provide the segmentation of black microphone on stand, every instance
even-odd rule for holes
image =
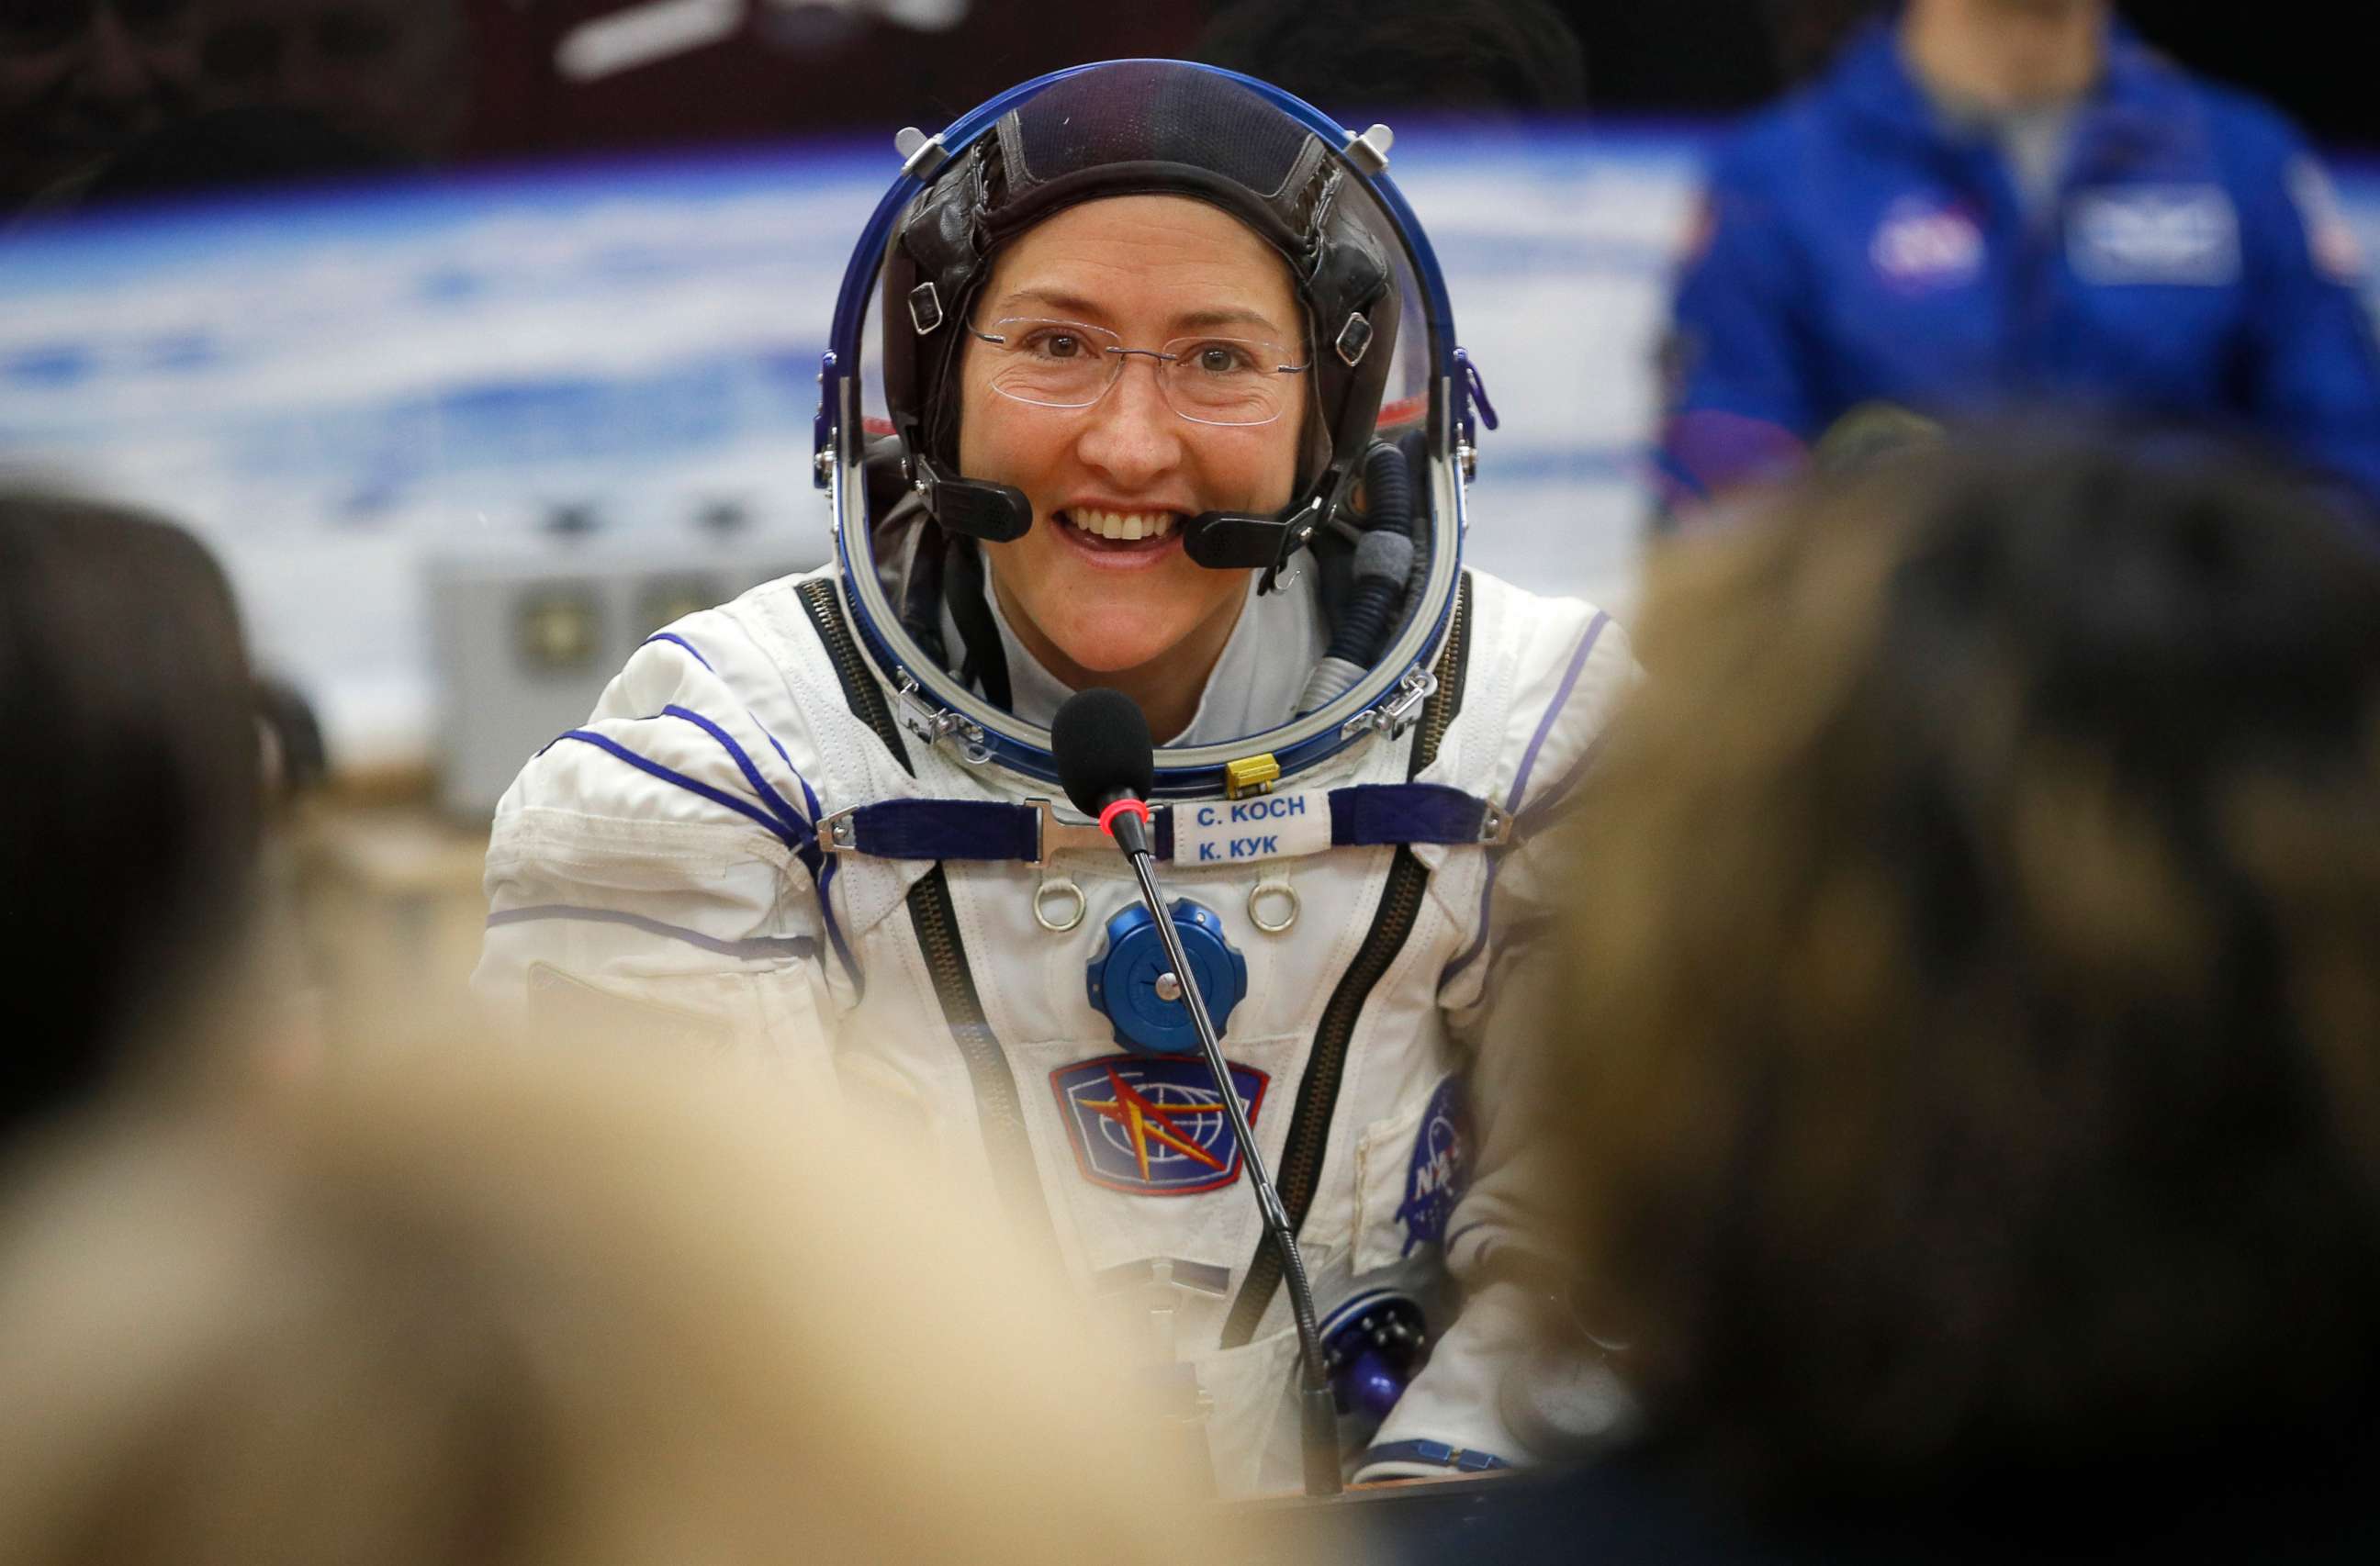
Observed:
[[[1133,699],[1113,689],[1094,686],[1071,696],[1058,710],[1051,723],[1052,751],[1062,784],[1075,807],[1096,819],[1128,855],[1148,856],[1147,795],[1154,781],[1153,746],[1145,716]]]
[[[1307,1275],[1293,1231],[1235,1091],[1196,978],[1155,879],[1145,798],[1154,783],[1153,746],[1145,716],[1133,699],[1112,689],[1096,687],[1076,693],[1062,704],[1051,722],[1052,748],[1062,782],[1074,806],[1097,820],[1126,855],[1177,979],[1200,1047],[1237,1139],[1268,1233],[1281,1258],[1300,1340],[1302,1362],[1300,1402],[1305,1488],[1308,1496],[1336,1496],[1342,1488],[1336,1412]]]

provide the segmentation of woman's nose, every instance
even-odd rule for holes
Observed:
[[[1163,366],[1152,357],[1127,355],[1118,381],[1104,397],[1088,410],[1088,419],[1077,441],[1077,455],[1087,465],[1106,474],[1123,489],[1139,488],[1179,464],[1183,455],[1182,421],[1166,402],[1159,381]]]

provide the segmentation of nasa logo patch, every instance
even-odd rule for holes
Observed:
[[[1409,1256],[1421,1244],[1443,1244],[1450,1215],[1468,1187],[1472,1141],[1466,1095],[1462,1078],[1450,1076],[1436,1090],[1424,1114],[1411,1154],[1404,1197],[1395,1215],[1407,1233],[1402,1255]]]
[[[1985,258],[1985,237],[1975,215],[1963,204],[1928,198],[1905,198],[1890,206],[1870,242],[1870,261],[1885,281],[1902,289],[1933,289],[1965,285],[1982,274]]]
[[[1232,1123],[1205,1060],[1195,1057],[1139,1057],[1115,1054],[1060,1068],[1050,1076],[1081,1172],[1092,1184],[1130,1195],[1183,1196],[1230,1185],[1239,1174],[1240,1150]],[[1264,1072],[1231,1063],[1232,1086],[1253,1129],[1269,1080]]]

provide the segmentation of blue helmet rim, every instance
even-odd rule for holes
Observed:
[[[882,605],[872,562],[856,556],[846,515],[847,493],[858,481],[861,363],[869,304],[891,236],[905,209],[942,168],[991,131],[1013,107],[1069,77],[1129,64],[1188,65],[1244,86],[1318,137],[1387,214],[1420,293],[1428,360],[1430,483],[1437,515],[1451,516],[1421,600],[1427,610],[1397,639],[1390,652],[1345,696],[1270,734],[1208,747],[1159,748],[1154,794],[1160,797],[1201,797],[1225,792],[1225,765],[1235,759],[1269,753],[1286,779],[1351,745],[1370,732],[1353,720],[1391,699],[1436,650],[1451,615],[1466,524],[1464,480],[1449,457],[1456,441],[1473,438],[1472,378],[1454,335],[1451,304],[1435,255],[1415,212],[1385,173],[1371,173],[1346,155],[1354,136],[1319,110],[1272,84],[1233,71],[1181,61],[1115,60],[1071,67],[1014,86],[960,117],[936,137],[945,154],[920,174],[915,159],[900,172],[875,208],[846,267],[820,375],[820,399],[814,432],[816,482],[831,493],[837,564],[860,641],[880,672],[897,686],[906,676],[938,702],[950,699],[899,654],[878,623]],[[968,762],[1000,766],[1038,781],[1057,782],[1046,730],[994,710],[970,694],[955,702],[956,715],[980,734],[964,747]]]

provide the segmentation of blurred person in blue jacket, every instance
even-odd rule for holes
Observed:
[[[1718,154],[1675,298],[1658,485],[1671,516],[1685,514],[1724,489],[1792,470],[1831,430],[1856,434],[1872,418],[1952,417],[2028,403],[2107,410],[2255,433],[2369,501],[2380,500],[2380,355],[2359,292],[2363,262],[2322,169],[2286,119],[2265,104],[2190,77],[2129,33],[2106,0],[1910,0],[1856,31],[1827,75],[1749,123]]]

